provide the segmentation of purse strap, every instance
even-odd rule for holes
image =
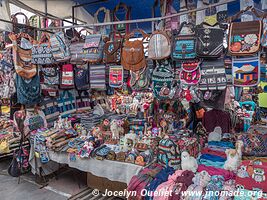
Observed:
[[[134,36],[134,34],[138,32],[141,33],[142,37],[142,41],[146,40],[144,39],[148,37],[148,33],[147,35],[144,30],[140,29],[134,29],[131,33],[125,36],[125,39],[128,40],[132,37]]]
[[[107,8],[103,7],[100,7],[96,12],[94,15],[94,19],[95,23],[100,23],[98,19],[98,16],[101,11],[103,11],[105,15],[104,18],[104,22],[106,22],[110,21],[110,15],[109,17],[110,13],[110,12]]]
[[[117,18],[116,13],[120,10],[118,9],[122,8],[126,11],[125,14],[125,18],[126,18],[129,11],[127,4],[121,2],[115,7],[114,12],[113,10],[115,20],[113,21],[121,21]]]
[[[25,20],[25,24],[28,25],[30,25],[28,17],[23,13],[21,12],[19,12],[15,14],[12,16],[12,22],[16,24],[18,23],[18,20],[17,16],[19,15],[23,16]]]

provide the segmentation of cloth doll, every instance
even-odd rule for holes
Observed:
[[[226,149],[225,154],[226,152],[227,158],[227,159],[224,165],[224,169],[231,171],[232,171],[236,172],[241,162],[242,156],[242,150],[243,142],[241,141],[237,141],[236,144],[236,149]]]

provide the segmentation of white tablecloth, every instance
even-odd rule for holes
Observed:
[[[89,172],[96,176],[106,178],[112,181],[117,181],[122,182],[128,184],[133,176],[137,174],[144,167],[133,164],[121,162],[116,161],[104,160],[103,161],[91,158],[89,159],[81,159],[77,157],[76,161],[70,161],[67,153],[62,153],[50,151],[49,154],[51,160],[55,162],[63,164],[68,164],[70,168],[71,167],[85,172]]]

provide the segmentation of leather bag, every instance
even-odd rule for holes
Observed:
[[[146,66],[146,62],[145,58],[143,42],[147,35],[144,31],[140,29],[137,29],[133,31],[133,32],[126,36],[123,48],[122,49],[122,54],[121,63],[124,68],[124,69],[128,70],[137,71],[145,67]],[[135,32],[138,32],[142,34],[142,40],[139,40],[132,41],[128,40],[133,36]]]
[[[109,64],[117,64],[121,62],[121,51],[123,39],[120,33],[118,31],[120,38],[116,39],[115,41],[111,39],[112,34],[117,33],[115,32],[111,32],[109,36],[109,41],[106,41],[104,45],[104,57],[103,59],[104,63]]]
[[[167,33],[163,31],[158,30],[156,31],[155,31],[151,34],[148,45],[148,58],[155,60],[159,60],[164,59],[169,57],[171,53],[171,42]]]
[[[244,22],[232,22],[230,26],[228,42],[228,49],[230,54],[233,55],[237,56],[248,55],[252,55],[256,53],[260,50],[260,40],[262,28],[262,22],[260,21],[248,21]]]

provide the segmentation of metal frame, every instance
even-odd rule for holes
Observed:
[[[160,17],[151,18],[132,20],[118,21],[114,22],[98,23],[89,24],[77,25],[67,26],[55,27],[51,27],[43,29],[40,30],[49,30],[58,29],[77,28],[81,28],[81,27],[85,28],[99,26],[103,26],[121,24],[128,24],[135,23],[148,22],[159,21],[165,19],[174,17],[187,14],[190,13],[199,11],[207,9],[214,6],[217,6],[225,4],[236,1],[238,0],[226,0],[223,2],[221,2],[213,4],[199,8],[194,9],[180,12],[172,15]]]

